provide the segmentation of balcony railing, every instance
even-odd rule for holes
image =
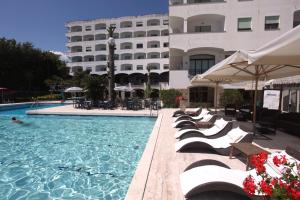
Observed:
[[[217,3],[224,3],[227,1],[223,0],[170,0],[169,3],[170,6],[184,5],[197,4],[206,4],[210,3],[208,4]]]

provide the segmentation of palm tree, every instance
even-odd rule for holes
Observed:
[[[109,100],[114,101],[115,97],[114,88],[115,82],[114,71],[114,59],[115,43],[113,38],[113,34],[115,29],[116,28],[111,26],[107,28],[108,36],[109,34],[108,45],[109,49],[108,62],[108,90]]]

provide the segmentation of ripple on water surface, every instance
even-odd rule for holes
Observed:
[[[150,133],[156,119],[150,118],[120,117],[71,117],[49,116],[17,116],[22,120],[26,121],[25,125],[14,124],[10,122],[9,117],[0,113],[0,195],[1,199],[28,199],[32,200],[37,199],[41,200],[52,199],[108,199],[115,200],[124,199],[136,166],[141,156]]]

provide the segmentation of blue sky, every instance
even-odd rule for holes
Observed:
[[[43,50],[49,50],[66,52],[65,44],[66,40],[65,34],[66,32],[65,24],[67,21],[82,20],[100,18],[105,18],[134,15],[155,14],[167,13],[168,9],[168,0],[0,0],[0,37],[13,38],[21,42],[27,41],[32,42],[34,46]]]

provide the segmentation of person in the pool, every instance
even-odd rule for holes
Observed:
[[[21,124],[25,123],[23,121],[19,120],[15,117],[12,117],[11,119],[13,123]]]

